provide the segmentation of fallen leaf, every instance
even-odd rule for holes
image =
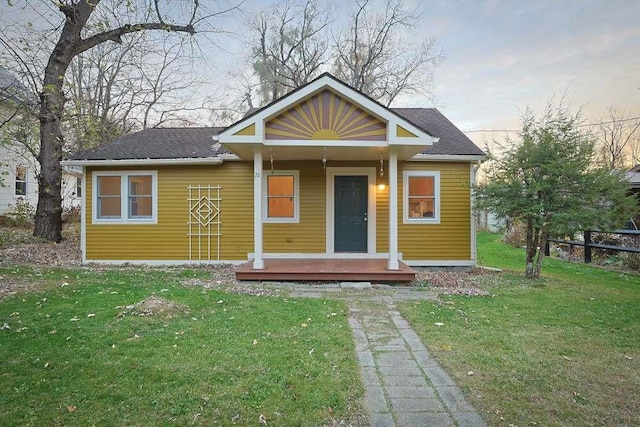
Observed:
[[[433,324],[436,326],[442,326],[445,324],[441,322],[437,322]]]
[[[86,316],[90,318],[97,316],[93,313],[90,313]]]
[[[73,322],[80,320],[79,319],[77,316],[74,316],[74,317],[69,320]]]
[[[77,407],[73,405],[66,405],[66,408],[68,412],[75,412],[77,409]]]
[[[267,421],[266,417],[262,414],[260,414],[259,418],[259,422],[260,424],[267,425]]]
[[[468,371],[467,375],[469,376],[473,376],[475,374],[474,371]]]
[[[316,348],[312,348],[308,353],[310,354],[308,355],[312,355],[314,353],[315,349]]]
[[[568,361],[571,361],[572,359],[567,356],[563,356],[563,360],[564,359]]]
[[[306,327],[309,325],[307,323],[303,323],[302,322],[301,327]]]
[[[626,355],[623,357],[627,360],[633,360],[633,357],[628,355]]]
[[[254,346],[258,344],[258,340],[256,338],[255,340],[254,338],[253,343]]]

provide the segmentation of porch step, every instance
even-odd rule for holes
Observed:
[[[265,268],[260,270],[252,269],[252,262],[245,263],[237,267],[235,274],[237,280],[266,281],[332,281],[409,282],[415,279],[416,271],[400,261],[400,270],[386,270],[387,260],[383,259],[264,259]]]

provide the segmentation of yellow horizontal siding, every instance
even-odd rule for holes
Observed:
[[[389,194],[388,177],[380,177],[379,173],[377,174],[376,193],[376,252],[381,253],[388,252],[389,242]],[[384,185],[383,189],[377,188],[380,184]]]
[[[253,166],[251,162],[226,162],[221,165],[147,167],[138,170],[156,170],[158,174],[158,224],[92,224],[92,175],[94,171],[125,170],[120,168],[87,168],[86,189],[86,258],[92,260],[186,260],[189,253],[187,232],[189,216],[187,197],[187,185],[222,185],[220,260],[239,260],[247,258],[247,254],[253,251]],[[400,162],[398,174],[398,212],[399,250],[406,260],[470,260],[470,226],[469,163]],[[264,251],[271,253],[324,253],[326,246],[326,178],[321,161],[275,162],[278,170],[300,170],[300,223],[264,223]],[[403,178],[401,173],[406,170],[440,171],[441,189],[440,224],[403,224]],[[377,174],[377,184],[385,184],[384,190],[376,188],[376,252],[388,252],[389,202],[388,170],[383,178]],[[379,162],[330,162],[327,166],[342,167],[375,167],[379,171]],[[198,259],[197,240],[192,243],[193,258]],[[216,247],[214,239],[210,258],[216,259]],[[265,173],[269,172],[270,164],[264,163]],[[206,257],[206,241],[202,253]]]
[[[399,250],[403,255],[403,260],[469,260],[471,256],[471,225],[470,202],[470,164],[466,163],[407,162],[399,165],[398,182],[398,226]],[[440,171],[440,224],[403,224],[403,171]]]
[[[229,162],[216,166],[169,166],[142,168],[137,170],[158,170],[158,224],[92,224],[92,204],[93,200],[92,175],[97,169],[87,168],[86,197],[87,202],[86,217],[87,230],[86,239],[87,243],[86,254],[87,259],[104,260],[187,260],[189,255],[188,238],[187,234],[188,230],[189,211],[187,187],[191,185],[220,185],[222,233],[220,248],[221,259],[226,260],[246,259],[247,253],[253,251],[253,169],[251,163]],[[216,258],[217,243],[213,240],[212,260]],[[193,242],[192,249],[197,250],[197,242]],[[191,256],[198,260],[198,255],[195,251]],[[124,170],[100,168],[99,171],[112,170]]]
[[[299,223],[265,223],[263,229],[264,249],[265,253],[324,253],[326,248],[326,180],[321,161],[277,161],[274,166],[279,170],[298,170],[300,178],[299,188],[300,192]],[[264,165],[265,174],[269,173],[271,165],[266,163]]]

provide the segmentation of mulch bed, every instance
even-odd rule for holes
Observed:
[[[61,243],[41,242],[33,243],[30,229],[11,230],[10,233],[24,233],[24,241],[30,242],[13,244],[0,249],[0,266],[26,265],[40,267],[77,267],[82,265],[80,246],[80,241],[77,224],[68,224],[63,233],[65,238]],[[413,285],[419,287],[427,287],[439,294],[452,295],[481,296],[489,294],[478,287],[476,283],[477,273],[449,271],[419,270]],[[235,267],[230,265],[218,265],[206,267],[213,275],[210,280],[192,279],[183,281],[184,286],[197,286],[207,289],[215,289],[230,293],[260,296],[274,296],[282,292],[274,287],[250,286],[238,283],[235,279]],[[32,288],[32,284],[28,283],[24,280],[7,275],[4,277],[0,276],[0,299],[13,294],[25,292]],[[107,268],[117,268],[112,265]]]

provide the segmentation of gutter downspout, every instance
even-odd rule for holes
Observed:
[[[477,182],[477,173],[483,161],[479,160],[474,163],[470,163],[470,192],[471,204],[470,208],[471,224],[470,230],[471,234],[471,260],[474,266],[478,268],[477,257],[477,245],[476,214],[474,205],[473,188]]]

